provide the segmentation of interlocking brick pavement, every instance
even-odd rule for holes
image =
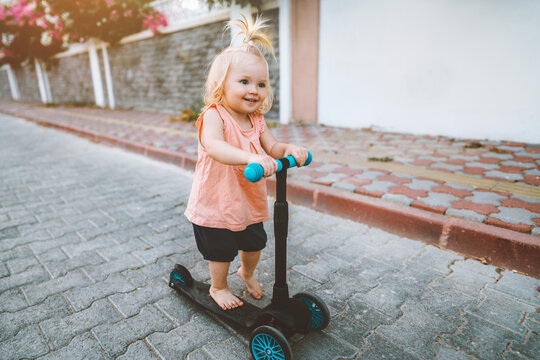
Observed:
[[[185,263],[196,279],[204,281],[209,279],[207,264],[196,249],[190,225],[183,216],[191,183],[191,174],[181,169],[120,150],[103,146],[11,117],[0,115],[0,232],[0,352],[2,359],[204,359],[235,360],[248,359],[247,334],[218,320],[168,287],[168,274],[175,263]],[[288,257],[288,276],[291,292],[308,291],[318,294],[329,306],[332,319],[327,329],[304,336],[294,335],[290,339],[296,358],[302,360],[355,359],[537,359],[540,298],[537,279],[490,265],[447,251],[355,222],[291,205]],[[232,291],[263,307],[270,301],[274,267],[274,244],[269,240],[256,273],[266,292],[261,301],[250,299],[241,281],[233,275],[239,265],[238,258],[232,263],[230,284]],[[272,240],[272,224],[270,220],[265,226]]]

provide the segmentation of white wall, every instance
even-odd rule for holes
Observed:
[[[540,143],[540,0],[321,0],[319,87],[319,121],[324,124],[357,128],[373,126],[392,131],[485,139],[501,139]]]

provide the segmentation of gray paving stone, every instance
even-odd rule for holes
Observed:
[[[445,213],[445,215],[453,216],[482,223],[486,220],[487,216],[479,214],[472,210],[460,209],[448,208]]]
[[[0,313],[7,312],[15,312],[24,308],[28,306],[24,298],[18,289],[12,289],[10,290],[0,292]]]
[[[489,152],[482,154],[482,157],[495,158],[506,160],[514,158],[514,155],[510,154],[501,154],[492,152]],[[498,146],[499,149],[505,150],[516,151],[523,150],[523,148],[515,150],[517,149],[515,148],[510,148],[503,146]]]
[[[154,247],[147,247],[133,251],[132,255],[146,264],[154,263],[158,259],[176,253],[181,249],[176,241],[172,240],[161,244]]]
[[[407,351],[421,358],[432,358],[436,355],[430,345],[442,334],[456,331],[457,327],[439,318],[421,310],[415,307],[402,306],[403,315],[396,322],[390,325],[382,325],[376,331],[376,333],[390,340],[395,344],[407,349]]]
[[[337,360],[347,358],[351,358],[358,353],[358,349],[343,341],[341,341],[324,332],[311,332],[308,337],[305,337],[299,342],[292,346],[295,357],[301,360]],[[317,345],[317,347],[312,346],[314,341]]]
[[[467,306],[472,306],[478,303],[479,301],[460,292],[452,292],[440,293],[436,291],[429,291],[422,295],[420,299],[413,299],[407,302],[402,308],[403,309],[413,308],[428,314],[434,315],[452,325],[458,327],[462,322],[460,315]]]
[[[46,354],[49,350],[47,346],[46,342],[41,333],[36,325],[32,325],[23,329],[14,336],[4,341],[0,342],[0,354],[2,354],[3,359],[9,360],[33,358]]]
[[[154,282],[143,288],[138,288],[132,292],[116,294],[109,297],[110,300],[122,314],[125,317],[130,317],[138,313],[143,307],[159,300],[165,296],[165,295],[170,293],[169,289],[166,283],[162,282],[157,279]]]
[[[469,162],[464,165],[467,167],[476,167],[483,168],[487,170],[492,170],[500,168],[498,164],[493,164],[477,162]]]
[[[0,263],[0,278],[5,277],[11,274],[7,267],[4,263]]]
[[[454,165],[446,163],[445,163],[438,162],[433,164],[429,167],[436,169],[445,169],[450,171],[454,171],[463,170],[464,168],[463,166],[459,165]]]
[[[403,238],[398,238],[396,237],[380,247],[374,247],[372,251],[364,253],[364,256],[389,265],[397,269],[402,267],[405,262],[412,257],[416,257],[424,251],[426,245],[419,242]]]
[[[91,329],[99,325],[107,323],[114,323],[122,320],[122,317],[116,312],[111,304],[106,300],[100,300],[95,302],[87,309],[75,313],[60,319],[50,319],[40,323],[40,327],[47,338],[52,349],[55,350],[63,347],[69,344],[76,335],[82,334]]]
[[[357,187],[356,185],[349,183],[345,182],[341,182],[337,181],[339,182],[334,182],[331,186],[338,189],[348,191],[354,191]]]
[[[106,297],[106,296],[118,293],[133,291],[136,288],[131,284],[121,275],[115,274],[101,282],[85,287],[74,288],[65,292],[65,296],[76,311],[80,311],[88,307],[96,300]]]
[[[94,265],[101,264],[105,262],[104,258],[92,251],[89,251],[75,257],[67,259],[64,258],[59,260],[47,262],[43,264],[50,274],[55,278],[62,276],[74,271],[79,268],[90,265]]]
[[[526,329],[520,324],[527,313],[533,313],[537,310],[534,306],[520,302],[515,299],[494,290],[485,289],[481,291],[485,297],[480,304],[468,306],[466,311],[485,320],[496,324],[500,326],[514,331],[517,333],[526,334]]]
[[[355,297],[365,303],[376,309],[389,317],[396,318],[402,314],[400,308],[406,301],[419,298],[422,295],[423,291],[419,289],[411,289],[389,279],[384,278],[379,281],[379,285],[367,293],[358,293]]]
[[[28,246],[25,245],[21,246],[15,247],[5,251],[0,251],[0,261],[4,262],[5,261],[12,259],[26,258],[27,257],[33,256],[33,252],[32,251]]]
[[[22,291],[30,305],[34,305],[42,301],[49,296],[55,294],[60,293],[73,288],[86,286],[92,283],[85,275],[78,271],[74,271],[62,277],[42,282],[38,284],[33,284],[22,287]]]
[[[523,339],[521,336],[509,330],[500,327],[468,313],[463,314],[464,324],[455,334],[445,334],[441,335],[441,340],[453,347],[472,355],[482,359],[491,359],[500,358],[502,353],[511,342],[519,342]]]
[[[469,200],[476,203],[483,204],[497,205],[498,207],[500,204],[500,200],[508,198],[505,196],[503,196],[493,192],[479,191],[473,191],[473,195],[468,197],[465,197],[466,200]]]
[[[490,177],[502,178],[511,181],[517,181],[522,180],[524,179],[523,175],[515,173],[508,173],[500,171],[493,170],[485,173],[485,176]]]
[[[252,359],[248,345],[245,341],[242,341],[236,337],[231,337],[227,339],[222,341],[213,341],[208,344],[203,346],[202,350],[210,356],[209,359],[237,360],[247,360]],[[226,348],[228,350],[225,352],[222,350]]]
[[[378,360],[382,359],[395,360],[416,360],[421,359],[413,355],[408,352],[404,349],[394,344],[384,337],[374,333],[367,338],[368,344],[365,351],[360,353],[355,359],[370,360]]]
[[[540,170],[536,169],[531,169],[533,170],[526,170],[523,172],[527,175],[540,176]]]
[[[122,355],[116,358],[119,360],[139,360],[160,359],[157,355],[153,353],[143,341],[137,341],[129,346],[125,354]]]
[[[499,208],[500,212],[498,213],[491,214],[490,217],[497,218],[505,222],[516,224],[522,224],[535,225],[533,218],[540,217],[540,214],[532,212],[528,210],[519,208],[512,208],[500,206]]]
[[[199,307],[188,299],[180,295],[174,290],[170,289],[169,295],[155,303],[155,306],[167,315],[177,326],[181,326],[189,322],[191,318],[195,313],[200,311],[200,307]]]
[[[489,284],[487,288],[493,289],[511,296],[520,300],[538,307],[540,307],[540,291],[537,290],[540,286],[540,280],[507,270],[501,271],[501,278],[494,284]]]
[[[439,206],[448,207],[448,208],[452,206],[452,201],[456,201],[461,199],[457,197],[450,194],[431,192],[429,192],[427,197],[422,198],[421,201],[429,205],[434,206]]]
[[[500,163],[503,165],[510,166],[514,166],[526,168],[536,168],[537,165],[534,163],[529,163],[514,161],[504,161]]]
[[[25,308],[19,311],[11,313],[5,312],[0,314],[0,328],[2,331],[0,334],[0,341],[3,341],[17,334],[22,329],[28,326],[39,323],[40,321],[51,318],[60,318],[66,316],[71,313],[67,305],[61,296],[57,295],[47,299],[41,304],[34,306]]]
[[[383,195],[382,196],[382,200],[383,199],[404,205],[409,206],[413,201],[412,199],[404,195],[400,194],[395,194],[387,193]]]
[[[386,192],[392,187],[399,186],[394,183],[389,181],[382,181],[374,180],[372,184],[366,185],[361,186],[361,188],[374,192]]]
[[[35,266],[22,273],[16,274],[6,277],[0,278],[0,291],[4,291],[21,286],[28,284],[45,281],[49,280],[49,277],[41,266]]]
[[[51,352],[42,357],[38,358],[40,360],[63,360],[67,359],[72,360],[104,360],[108,358],[101,352],[101,347],[90,333],[85,333],[74,337],[68,345],[56,351]]]
[[[440,185],[438,183],[428,180],[423,180],[413,179],[413,181],[405,186],[415,190],[420,190],[431,191],[432,187]]]
[[[225,340],[231,334],[206,316],[201,314],[197,314],[192,317],[191,321],[166,333],[154,333],[147,337],[147,342],[163,357],[167,359],[174,359],[183,358],[188,354],[211,341]]]
[[[525,327],[530,329],[529,333],[525,340],[521,343],[516,342],[511,344],[510,349],[521,356],[525,356],[531,359],[536,359],[540,350],[540,323],[527,320],[523,323]]]
[[[360,174],[355,175],[354,177],[361,179],[368,179],[375,180],[380,176],[386,175],[386,173],[380,171],[372,170],[367,170]]]
[[[101,281],[113,274],[119,273],[125,270],[139,268],[142,264],[142,262],[132,255],[128,253],[123,255],[115,260],[101,264],[95,265],[86,266],[83,268],[90,277],[95,281]]]
[[[154,280],[159,277],[168,277],[174,266],[176,262],[168,258],[161,258],[155,263],[140,267],[126,270],[121,273],[133,284],[137,287],[143,287]],[[185,264],[184,266],[188,267],[194,276],[194,273],[191,269],[192,263],[185,263],[180,261],[179,263]],[[186,257],[182,256],[182,260],[185,260]],[[194,252],[193,255],[199,255]]]
[[[92,334],[96,337],[107,354],[111,357],[115,357],[125,352],[128,345],[138,340],[144,339],[147,336],[155,332],[168,332],[174,328],[173,323],[162,313],[153,306],[150,305],[143,308],[139,314],[131,318],[126,319],[116,323],[110,324],[102,324],[92,329]]]
[[[294,270],[321,283],[323,283],[329,280],[329,274],[337,271],[340,269],[350,266],[349,263],[337,257],[333,256],[329,254],[321,254],[316,260],[306,265],[297,265],[293,266]]]
[[[115,246],[116,244],[111,238],[105,235],[106,236],[99,236],[89,241],[80,241],[75,243],[62,246],[62,248],[71,258],[79,256],[84,253],[94,250],[102,248],[107,248]]]
[[[446,345],[447,344],[434,343],[432,347],[434,348],[435,354],[434,360],[469,360],[470,358],[465,354]]]
[[[15,274],[23,272],[34,266],[39,265],[38,261],[35,257],[31,256],[33,257],[28,257],[9,260],[6,263],[7,267],[11,273],[11,274]]]

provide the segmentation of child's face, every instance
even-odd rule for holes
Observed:
[[[224,84],[224,96],[223,105],[239,115],[243,115],[252,113],[258,110],[261,106],[267,95],[268,78],[266,61],[258,56],[250,54],[245,54],[240,60],[231,64],[227,77]]]

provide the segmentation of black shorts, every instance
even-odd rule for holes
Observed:
[[[262,223],[249,225],[246,229],[236,232],[227,229],[206,227],[193,224],[194,233],[198,249],[206,260],[220,262],[232,262],[240,250],[250,252],[254,252],[262,250],[266,246],[267,236]]]

